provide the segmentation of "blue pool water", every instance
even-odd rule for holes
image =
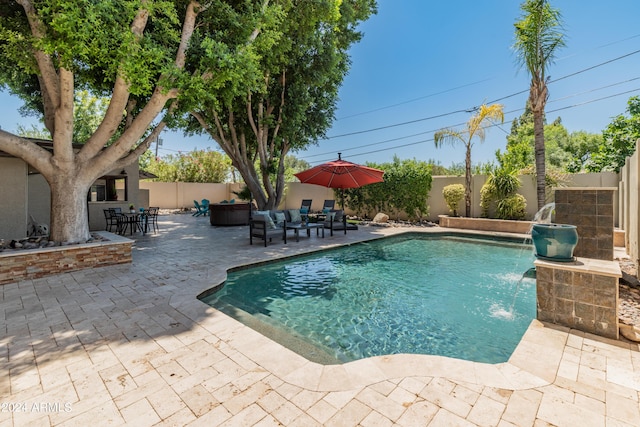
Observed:
[[[338,363],[379,355],[406,353],[439,355],[481,362],[498,363],[508,359],[535,315],[535,280],[522,277],[532,267],[534,258],[530,245],[450,236],[433,237],[415,233],[358,244],[231,272],[222,288],[202,300],[233,316],[310,359],[324,363]]]

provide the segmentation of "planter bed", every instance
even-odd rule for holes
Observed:
[[[55,274],[97,267],[126,263],[131,263],[131,256],[132,240],[107,232],[95,232],[104,237],[103,241],[88,243],[37,249],[15,250],[0,252],[0,285],[23,280],[39,278]]]
[[[525,221],[505,220],[482,218],[452,217],[445,215],[439,215],[439,223],[440,227],[477,230],[481,231],[504,232],[510,233],[529,234],[533,221]]]

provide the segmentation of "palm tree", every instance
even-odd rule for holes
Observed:
[[[546,71],[553,60],[557,49],[565,46],[560,12],[552,7],[547,0],[527,0],[520,6],[524,13],[520,21],[515,23],[515,41],[514,48],[518,56],[520,67],[525,67],[531,76],[529,102],[534,118],[535,157],[537,181],[537,194],[538,210],[545,205],[545,154],[544,131],[544,111],[548,95],[547,83],[549,78]]]
[[[478,137],[482,143],[485,138],[485,128],[494,121],[498,120],[502,123],[504,120],[503,106],[499,104],[493,104],[488,106],[483,104],[475,115],[470,118],[464,130],[457,130],[450,128],[445,128],[438,131],[434,134],[434,141],[437,149],[445,143],[453,145],[458,142],[462,142],[466,146],[465,169],[465,212],[466,217],[471,217],[471,151],[473,144],[473,138]]]

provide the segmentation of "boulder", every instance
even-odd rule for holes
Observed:
[[[381,213],[377,213],[379,214],[376,214],[372,221],[374,223],[387,223],[389,219],[389,217],[387,214]]]

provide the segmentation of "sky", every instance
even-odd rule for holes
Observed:
[[[520,0],[491,0],[481,1],[459,0],[378,0],[378,13],[358,27],[364,34],[362,40],[350,49],[352,65],[343,83],[333,125],[326,133],[327,138],[293,155],[314,165],[336,158],[339,151],[344,159],[358,163],[391,161],[395,155],[401,159],[432,160],[444,166],[464,162],[464,146],[460,144],[435,148],[433,132],[446,127],[460,129],[471,117],[473,108],[485,103],[499,103],[504,106],[505,123],[487,130],[485,142],[475,140],[472,152],[472,163],[495,161],[496,149],[504,151],[512,120],[522,114],[527,99],[530,77],[525,69],[520,69],[513,49],[514,35],[513,24],[521,17]],[[562,13],[567,46],[558,51],[555,62],[550,66],[549,100],[546,109],[548,123],[559,117],[570,132],[581,131],[600,133],[615,116],[625,113],[629,97],[640,94],[640,28],[636,25],[640,12],[640,0],[551,0],[552,5]],[[164,131],[158,152],[160,156],[199,149],[220,149],[208,136],[184,137],[181,132]],[[5,92],[0,92],[0,127],[12,133],[20,122],[27,126],[36,119],[20,117],[18,111],[21,101]]]

